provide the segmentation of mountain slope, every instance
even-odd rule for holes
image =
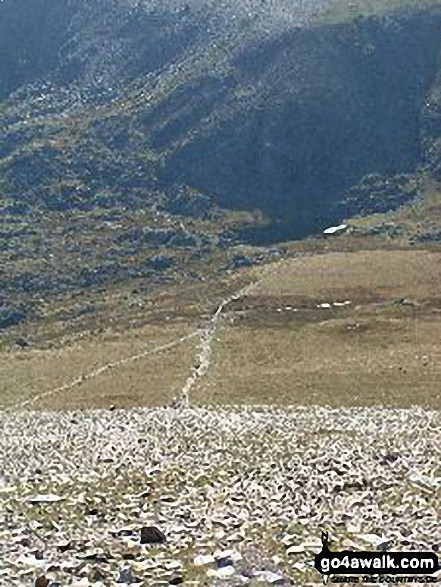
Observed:
[[[240,2],[92,0],[4,0],[0,5],[0,192],[4,242],[2,250],[4,304],[17,294],[29,298],[131,278],[197,279],[200,268],[217,256],[220,268],[229,263],[222,250],[240,236],[256,244],[308,235],[363,209],[371,193],[378,193],[382,212],[415,196],[421,173],[440,180],[441,95],[440,90],[441,11],[438,2],[375,2],[359,7],[341,0],[314,2],[255,0]],[[253,228],[264,218],[269,228]]]
[[[211,14],[200,4],[169,3],[162,10],[148,2],[134,6],[126,2],[58,2],[56,11],[47,0],[34,8],[44,21],[43,30],[20,28],[27,0],[2,3],[3,27],[18,27],[21,34],[4,34],[1,55],[2,96],[6,98],[1,150],[7,180],[15,190],[31,190],[33,199],[59,179],[89,183],[92,188],[152,188],[157,177],[163,189],[180,182],[211,193],[222,206],[258,207],[273,215],[288,215],[301,233],[310,230],[326,211],[328,203],[340,199],[343,191],[369,172],[392,174],[414,171],[422,157],[420,116],[437,73],[441,41],[437,33],[441,20],[439,11],[409,12],[385,18],[358,18],[349,22],[305,26],[306,14],[284,21],[285,10],[230,9],[220,23],[220,9]],[[66,28],[67,35],[51,35]]]

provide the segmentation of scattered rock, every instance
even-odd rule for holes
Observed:
[[[110,557],[109,554],[104,552],[103,549],[89,549],[77,555],[78,557],[88,561],[92,561],[96,563],[104,563],[108,561]]]
[[[392,302],[396,305],[407,306],[413,306],[416,304],[410,300],[406,298],[400,298]]]
[[[202,566],[212,564],[216,561],[213,555],[209,554],[207,555],[198,555],[194,560],[194,564],[197,566]]]
[[[173,258],[165,255],[157,255],[148,261],[149,267],[155,271],[164,271],[172,267],[174,263]]]
[[[8,308],[1,306],[0,309],[0,330],[5,329],[18,324],[22,322],[26,319],[28,315],[28,311],[20,309]]]
[[[72,543],[69,541],[65,541],[67,542],[60,543],[57,545],[57,549],[58,551],[63,553],[67,551],[72,548]]]
[[[371,533],[367,533],[365,534],[358,534],[357,537],[372,546],[376,548],[377,548],[381,545],[387,542],[389,540],[384,536],[379,536],[375,534]]]
[[[216,570],[211,569],[207,571],[207,576],[210,577],[221,579],[225,579],[229,577],[234,574],[235,574],[235,570],[233,566],[229,565],[230,566],[225,566]]]
[[[344,547],[371,550],[389,548],[391,542],[406,550],[421,550],[441,541],[441,532],[437,518],[439,485],[439,414],[434,410],[343,409],[317,408],[196,408],[176,409],[132,409],[110,414],[108,410],[61,413],[20,411],[0,414],[0,424],[5,432],[0,438],[0,508],[5,513],[0,532],[0,585],[28,584],[43,574],[65,586],[91,584],[102,587],[139,576],[147,585],[178,585],[190,552],[196,569],[208,584],[288,585],[287,567],[299,575],[299,585],[310,575],[314,549],[321,550],[320,527],[336,527],[332,542]],[[30,503],[36,493],[66,498],[52,505],[41,505],[41,513]],[[83,515],[86,506],[105,512],[107,520]],[[227,546],[233,531],[244,537],[237,549]],[[392,494],[400,497],[391,510],[389,499]],[[35,470],[44,471],[36,483]],[[159,546],[167,536],[167,550]],[[147,440],[141,451],[138,438]],[[126,552],[134,562],[125,563]],[[45,562],[36,549],[44,550]],[[346,491],[332,492],[336,485]],[[103,461],[113,454],[112,464]],[[147,542],[140,546],[142,533]],[[31,543],[19,542],[29,536]]]
[[[302,544],[300,545],[293,545],[289,547],[286,551],[286,552],[288,555],[293,554],[302,553],[306,550],[304,545]]]
[[[166,542],[166,537],[162,531],[157,528],[153,526],[148,526],[141,529],[141,544],[149,544],[162,543]]]
[[[234,563],[230,557],[226,556],[227,557],[223,557],[216,560],[216,563],[219,569],[220,568],[229,566],[233,566],[235,564]]]
[[[136,582],[136,580],[130,567],[129,568],[128,566],[123,568],[120,572],[119,577],[117,581],[117,583],[123,583],[130,584]]]
[[[96,583],[96,582],[100,581],[105,580],[107,575],[106,574],[103,570],[99,568],[95,568],[92,575],[92,581]]]
[[[91,584],[87,577],[85,577],[80,580],[81,581],[76,581],[72,583],[70,587],[89,587]]]
[[[60,496],[52,494],[46,494],[42,495],[38,495],[34,497],[29,498],[29,501],[33,504],[46,504],[55,503],[63,500],[64,498]]]
[[[242,560],[242,556],[239,552],[232,550],[226,550],[228,551],[219,552],[215,554],[216,565],[220,568],[227,566],[234,566],[235,563]]]
[[[289,582],[281,575],[268,570],[263,571],[257,571],[253,573],[254,577],[256,577],[258,582],[264,582],[268,583],[272,585],[285,585]]]

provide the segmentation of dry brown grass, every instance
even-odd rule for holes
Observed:
[[[250,280],[257,283],[247,296],[228,305],[224,319],[212,342],[212,359],[209,371],[191,391],[191,403],[374,405],[402,406],[419,405],[441,407],[439,383],[441,372],[441,253],[409,249],[405,250],[382,249],[347,252],[335,251],[292,259],[245,271],[220,281],[162,291],[148,297],[136,294],[143,304],[140,309],[130,309],[133,298],[125,292],[111,294],[84,330],[51,319],[41,326],[41,339],[50,336],[53,348],[35,345],[25,350],[12,350],[9,346],[0,353],[0,395],[2,405],[6,407],[49,392],[105,365],[163,345],[191,333],[208,319],[227,292],[240,290]],[[45,396],[30,407],[47,408],[165,405],[181,390],[197,360],[196,339],[192,338],[173,347],[115,367],[73,386]],[[318,308],[319,303],[351,300],[347,307]],[[410,302],[403,305],[398,301],[404,298]]]
[[[0,395],[4,407],[48,393],[44,398],[31,405],[36,408],[104,407],[114,404],[118,406],[147,405],[160,405],[166,403],[182,387],[194,356],[194,343],[191,339],[158,352],[154,350],[191,333],[187,326],[172,324],[166,327],[154,325],[122,333],[110,333],[55,350],[35,351],[20,351],[4,353],[0,356]],[[59,387],[72,383],[80,376],[89,374],[110,363],[115,363],[143,353],[148,354],[133,361],[113,367],[68,389],[54,391]]]
[[[411,318],[387,320],[372,317],[369,321],[364,317],[361,327],[352,329],[354,322],[353,318],[329,320],[320,323],[288,328],[264,327],[256,328],[229,328],[223,331],[215,348],[214,365],[210,375],[192,396],[198,403],[319,405],[346,406],[365,406],[382,405],[396,407],[419,405],[441,408],[441,394],[439,384],[441,373],[441,334],[441,318],[415,321]]]
[[[354,296],[361,297],[365,294],[370,297],[388,299],[394,297],[409,297],[414,299],[441,298],[441,254],[422,250],[370,250],[350,253],[333,252],[328,254],[289,260],[281,263],[277,271],[266,269],[268,275],[256,289],[254,294],[309,297],[318,303],[350,299]]]
[[[418,405],[441,407],[439,381],[441,374],[441,254],[409,250],[405,251],[364,251],[356,253],[334,253],[284,262],[264,270],[266,276],[247,299],[237,302],[235,320],[222,330],[215,345],[213,367],[209,376],[199,387],[194,397],[197,402],[298,404],[411,406]],[[343,308],[316,308],[319,303],[350,300],[352,305]],[[396,301],[405,297],[415,305],[403,305]],[[288,306],[299,311],[284,310]]]

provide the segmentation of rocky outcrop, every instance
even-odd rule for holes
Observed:
[[[413,175],[421,169],[441,180],[440,6],[389,10],[386,1],[377,14],[362,18],[349,9],[337,20],[319,13],[333,2],[329,0],[263,2],[259,0],[166,0],[159,4],[153,0],[4,0],[0,5],[0,208],[5,217],[1,252],[20,251],[19,256],[9,258],[2,285],[8,295],[92,287],[117,280],[155,275],[163,281],[176,266],[173,253],[198,261],[215,242],[223,249],[240,241],[260,245],[316,234],[352,215],[386,211],[409,201],[418,191]],[[67,243],[55,265],[53,245],[42,226],[50,215]],[[89,238],[98,227],[109,234],[101,255],[99,241]],[[233,267],[248,265],[248,259],[236,258]],[[80,223],[68,221],[77,213],[83,215]],[[136,222],[132,212],[141,212]]]
[[[164,209],[173,214],[210,218],[214,201],[221,207],[263,211],[272,221],[282,220],[281,235],[290,237],[314,232],[333,219],[333,206],[344,198],[344,192],[368,174],[391,176],[413,172],[426,159],[438,170],[432,154],[440,126],[436,97],[431,99],[439,67],[441,13],[437,8],[366,18],[348,17],[338,24],[312,19],[308,2],[296,17],[282,18],[284,2],[277,9],[251,3],[248,13],[228,2],[224,8],[231,16],[230,22],[220,19],[218,7],[211,13],[199,2],[164,3],[160,11],[147,1],[135,5],[107,0],[60,2],[47,19],[48,2],[32,7],[45,24],[39,29],[23,17],[30,0],[19,0],[0,5],[0,26],[15,26],[19,32],[14,38],[0,34],[0,73],[3,97],[9,96],[5,113],[6,127],[0,131],[0,151],[7,158],[2,166],[11,191],[26,194],[27,199],[59,211],[97,206],[97,192],[110,188],[121,192],[121,198],[132,205],[132,191],[141,189],[147,206],[150,191],[159,186],[165,193]],[[59,188],[61,178],[85,192]],[[62,37],[49,32],[64,28]],[[232,16],[243,19],[240,27]],[[54,120],[54,112],[65,116]]]

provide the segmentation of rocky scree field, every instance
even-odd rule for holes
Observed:
[[[440,460],[438,412],[429,410],[294,408],[230,408],[153,409],[1,413],[3,433],[0,445],[1,481],[0,490],[2,528],[0,575],[2,585],[30,586],[36,577],[45,577],[50,586],[125,585],[319,585],[323,582],[313,567],[313,555],[321,550],[320,531],[329,529],[333,549],[398,550],[438,550],[440,539]]]

